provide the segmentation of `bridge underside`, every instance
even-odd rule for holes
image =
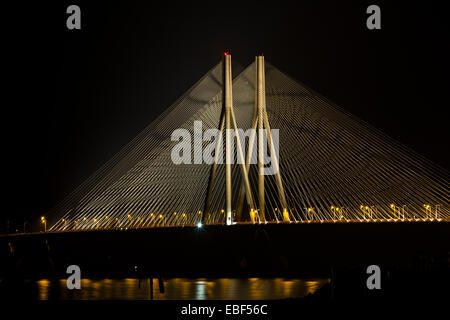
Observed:
[[[449,173],[418,154],[380,132],[289,77],[270,64],[265,63],[265,96],[268,119],[272,129],[279,129],[279,166],[287,204],[287,214],[280,201],[276,176],[265,176],[264,185],[265,209],[264,220],[256,218],[255,223],[280,223],[287,220],[292,223],[355,222],[393,222],[444,221],[450,219],[448,189]],[[163,114],[146,128],[131,142],[53,210],[48,216],[52,231],[139,228],[196,225],[204,218],[205,224],[224,224],[226,218],[225,165],[218,165],[208,213],[203,212],[211,166],[204,163],[175,165],[171,159],[171,150],[179,142],[170,140],[173,130],[184,128],[193,133],[194,121],[201,121],[203,131],[219,127],[222,108],[222,69],[219,63]],[[253,63],[232,80],[234,112],[238,127],[244,130],[252,127],[255,102],[255,64]],[[239,220],[236,214],[242,182],[242,175],[234,152],[232,170],[232,204],[234,221],[244,223],[250,221],[250,208],[246,205]],[[257,165],[252,164],[247,172],[255,204],[259,202]],[[192,160],[203,151],[192,149],[190,155]],[[248,140],[244,140],[244,150],[248,150]],[[203,149],[210,143],[203,141]]]

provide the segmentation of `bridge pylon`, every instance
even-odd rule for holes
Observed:
[[[225,174],[226,192],[226,224],[230,226],[233,222],[232,215],[232,180],[231,182],[232,170],[231,166],[233,156],[232,143],[233,129],[235,139],[236,137],[237,155],[239,158],[240,165],[247,202],[252,212],[254,211],[254,204],[247,172],[242,146],[240,141],[238,129],[233,107],[232,86],[231,55],[226,52],[223,57],[222,66],[223,64],[223,78],[222,101],[223,105],[219,127],[219,134],[215,151],[215,159],[210,174],[204,208],[202,216],[202,223],[206,223],[206,217],[209,212],[213,188],[216,174],[218,158],[219,154],[218,150],[221,145],[224,126],[225,128],[225,162],[226,170]]]
[[[226,177],[225,181],[226,185],[226,225],[232,224],[232,199],[231,166],[233,154],[232,145],[232,129],[236,138],[237,156],[239,157],[242,177],[242,182],[238,198],[237,215],[237,220],[241,220],[245,195],[250,212],[250,216],[251,222],[256,223],[256,213],[260,222],[265,222],[264,167],[264,143],[267,142],[273,166],[275,169],[275,179],[282,208],[282,221],[290,221],[287,204],[279,168],[279,164],[272,139],[270,127],[266,107],[265,80],[265,75],[264,56],[255,56],[255,105],[251,131],[249,142],[249,148],[245,159],[240,139],[233,107],[232,88],[231,55],[226,53],[223,58],[223,105],[219,127],[219,136],[217,140],[215,159],[211,170],[202,218],[202,223],[206,223],[206,218],[209,212],[212,194],[217,168],[218,155],[219,155],[218,149],[222,142],[223,129],[225,128],[225,153]],[[258,210],[256,210],[250,186],[249,178],[250,160],[252,154],[256,131],[258,135],[257,148],[258,154],[257,158],[258,172],[258,195],[259,203]]]
[[[279,167],[279,162],[276,156],[275,147],[272,139],[270,126],[267,114],[266,104],[265,81],[265,69],[264,56],[255,56],[255,104],[251,135],[249,139],[249,148],[246,159],[246,168],[248,173],[250,166],[250,158],[252,154],[256,129],[258,133],[258,141],[257,146],[258,152],[257,156],[258,174],[258,187],[259,209],[258,211],[259,221],[266,222],[265,213],[264,160],[264,143],[267,142],[273,166],[275,169],[275,179],[282,209],[282,221],[290,221],[289,213]],[[242,216],[244,193],[244,185],[242,185],[239,195],[238,204],[238,217]],[[256,220],[256,215],[257,211],[250,209],[250,219],[254,223]],[[266,132],[266,140],[264,137],[264,129]]]

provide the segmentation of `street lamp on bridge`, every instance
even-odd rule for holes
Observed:
[[[46,232],[46,224],[47,222],[45,217],[43,215],[41,218],[41,222],[44,226],[44,232]]]

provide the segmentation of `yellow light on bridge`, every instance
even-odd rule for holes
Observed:
[[[250,217],[252,222],[254,223],[255,219],[255,211],[256,210],[252,209],[250,211]]]
[[[290,221],[289,213],[287,209],[285,208],[283,211],[283,220],[286,221]]]
[[[44,232],[46,232],[46,220],[44,216],[41,217],[41,222],[44,226]]]

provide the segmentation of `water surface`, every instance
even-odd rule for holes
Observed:
[[[329,281],[328,279],[298,279],[276,278],[271,279],[253,278],[246,279],[236,278],[218,278],[214,279],[200,278],[193,279],[187,278],[164,279],[164,293],[160,292],[158,281],[153,278],[153,299],[158,300],[190,299],[195,300],[223,299],[230,300],[243,300],[300,298],[313,293]],[[150,284],[150,279],[138,279],[129,278],[125,279],[81,279],[81,290],[67,290],[66,280],[52,280],[44,279],[36,281],[30,281],[26,287],[32,287],[36,295],[35,299],[46,300],[60,299],[67,300],[87,300],[132,299],[151,299]]]

